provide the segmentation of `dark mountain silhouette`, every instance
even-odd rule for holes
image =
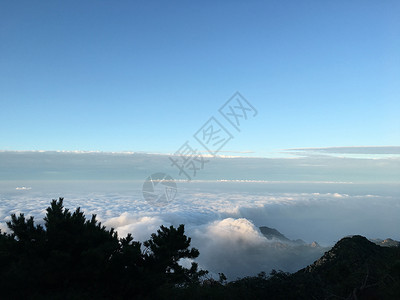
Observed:
[[[319,259],[311,265],[293,275],[300,282],[305,278],[313,279],[319,293],[325,297],[336,296],[347,297],[347,299],[396,299],[400,299],[400,247],[383,247],[379,246],[362,236],[356,235],[357,236],[348,237],[341,239],[332,249],[328,251]]]
[[[277,230],[275,228],[271,228],[264,226],[260,226],[262,227],[259,227],[261,233],[268,239],[278,239],[284,241],[292,241],[285,236]]]
[[[286,236],[281,233],[276,229],[265,226],[260,226],[262,227],[259,227],[261,233],[269,240],[278,240],[282,242],[284,242],[293,243],[299,245],[307,245],[305,244],[307,243],[300,239],[292,240],[288,239]],[[320,247],[318,243],[316,241],[309,245],[312,247]]]
[[[274,270],[268,275],[263,272],[254,277],[246,277],[223,285],[203,286],[202,289],[197,290],[198,294],[194,299],[204,299],[206,295],[213,294],[208,299],[307,299],[351,299],[355,300],[366,299],[400,299],[400,247],[381,247],[360,236],[342,238],[332,249],[328,251],[319,259],[309,266],[292,274]]]

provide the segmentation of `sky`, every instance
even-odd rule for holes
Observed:
[[[213,115],[234,137],[220,151],[251,152],[257,156],[268,156],[281,149],[318,147],[385,146],[398,146],[400,139],[400,5],[398,1],[206,1],[199,2],[175,1],[167,3],[163,1],[1,1],[0,6],[0,150],[43,150],[134,151],[154,153],[174,153],[188,140],[201,150],[193,136]],[[237,90],[256,109],[257,115],[245,121],[239,132],[217,111]]]

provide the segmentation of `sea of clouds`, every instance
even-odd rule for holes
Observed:
[[[400,238],[399,225],[400,202],[395,196],[385,195],[360,194],[354,195],[335,193],[291,193],[269,192],[270,183],[257,183],[258,187],[257,192],[241,192],[247,186],[250,191],[254,183],[227,183],[215,182],[209,190],[203,191],[205,183],[179,183],[180,188],[176,197],[169,205],[162,207],[154,207],[142,198],[140,186],[129,188],[128,183],[102,182],[106,186],[125,186],[125,192],[102,191],[102,186],[95,182],[86,182],[86,191],[76,192],[57,192],[55,185],[60,185],[59,190],[77,189],[82,184],[61,183],[48,183],[50,191],[36,192],[35,184],[31,181],[32,189],[15,191],[1,194],[0,203],[0,227],[6,231],[5,222],[9,220],[12,213],[23,213],[34,216],[40,224],[51,199],[65,196],[64,205],[72,210],[80,206],[87,215],[96,214],[101,222],[107,226],[115,228],[121,237],[131,232],[136,240],[145,241],[161,226],[185,224],[186,234],[192,238],[192,245],[200,250],[200,256],[197,260],[202,268],[207,269],[213,273],[223,272],[231,279],[274,269],[292,272],[308,265],[322,255],[326,248],[316,248],[303,246],[266,239],[260,232],[258,226],[274,227],[291,239],[301,239],[309,244],[315,241],[326,247],[332,245],[344,235],[361,234],[371,238]],[[234,185],[240,190],[235,191]]]
[[[67,171],[63,170],[62,163],[57,153],[47,156],[42,153],[40,159],[48,159],[42,164],[31,153],[18,160],[18,155],[13,154],[14,163],[5,155],[0,153],[0,162],[9,169],[0,171],[0,229],[7,231],[5,222],[9,220],[12,213],[35,216],[36,222],[41,223],[51,200],[64,196],[64,206],[73,210],[80,206],[88,217],[94,213],[105,226],[116,228],[120,237],[132,232],[135,239],[141,241],[147,240],[161,226],[185,224],[186,234],[192,238],[192,245],[200,250],[200,256],[196,260],[202,268],[209,270],[213,274],[224,272],[230,280],[275,269],[293,272],[311,264],[339,239],[347,235],[359,234],[372,238],[387,238],[400,239],[400,209],[398,175],[395,170],[399,160],[378,160],[363,162],[364,170],[376,170],[375,174],[385,174],[385,180],[355,181],[348,180],[355,174],[348,172],[345,178],[337,178],[341,168],[329,158],[325,159],[325,165],[330,165],[332,176],[328,176],[325,169],[319,181],[315,167],[324,160],[320,157],[299,161],[294,159],[282,161],[282,170],[299,174],[300,165],[304,173],[303,180],[271,180],[262,176],[262,170],[269,166],[270,172],[279,172],[277,160],[255,162],[253,157],[248,165],[243,159],[230,164],[214,178],[189,181],[177,181],[178,191],[172,202],[165,206],[154,206],[143,198],[142,187],[146,172],[145,161],[149,156],[133,157],[129,155],[117,156],[114,164],[112,155],[92,154],[89,160],[84,154],[68,155]],[[301,239],[305,241],[305,245],[290,243],[264,237],[259,230],[260,225],[275,228],[292,240]],[[224,179],[223,173],[237,172],[240,165],[251,166],[254,172],[249,172],[248,168],[241,174],[260,174],[256,176],[247,175],[239,179]],[[127,179],[127,164],[144,179]],[[157,170],[156,165],[162,170],[158,155],[152,164],[147,162],[150,170]],[[122,171],[123,178],[108,174],[118,174],[117,164]],[[310,247],[312,241],[317,241],[322,247]],[[349,164],[356,164],[355,159],[344,158]],[[315,173],[307,180],[307,168]],[[373,174],[367,173],[362,178],[372,178]],[[29,166],[29,161],[33,161],[35,167]],[[378,166],[388,166],[386,171]],[[289,161],[295,161],[291,167]],[[221,161],[215,164],[221,167]]]

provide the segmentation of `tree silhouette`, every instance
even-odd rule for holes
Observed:
[[[156,235],[154,232],[148,241],[143,242],[146,248],[146,262],[153,271],[162,276],[160,280],[175,284],[187,284],[195,282],[198,282],[199,278],[207,273],[207,271],[198,271],[198,265],[193,261],[189,270],[178,264],[181,258],[192,259],[199,257],[199,251],[195,248],[189,249],[191,239],[184,235],[184,226],[182,223],[178,228],[161,226]]]
[[[134,295],[144,296],[156,293],[159,288],[172,287],[197,282],[206,271],[197,271],[197,264],[193,263],[191,268],[187,269],[179,265],[179,259],[194,259],[200,254],[196,248],[189,249],[191,240],[184,233],[184,226],[180,225],[177,229],[172,226],[168,228],[163,226],[144,243],[145,251],[141,250],[142,245],[129,234],[124,238],[119,238],[114,229],[108,229],[96,220],[96,214],[88,220],[78,207],[73,213],[63,207],[63,197],[52,201],[44,219],[44,226],[35,224],[33,217],[25,218],[23,213],[17,217],[14,213],[7,225],[11,233],[0,233],[0,288],[5,291],[4,295],[13,295],[13,298],[57,296],[63,297],[69,294],[73,297],[122,298]]]

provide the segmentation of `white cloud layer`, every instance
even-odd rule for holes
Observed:
[[[13,184],[3,182],[0,186],[0,228],[4,230],[6,221],[10,219],[10,214],[23,212],[27,215],[34,215],[37,222],[41,222],[51,198],[65,197],[65,207],[73,209],[79,206],[85,211],[86,215],[97,214],[99,220],[109,227],[114,227],[122,237],[131,232],[136,240],[144,241],[163,224],[164,226],[185,224],[186,234],[192,238],[192,245],[200,250],[200,256],[197,260],[202,267],[214,273],[223,272],[231,279],[241,276],[254,275],[261,271],[269,272],[273,268],[288,271],[295,271],[311,263],[323,253],[324,249],[297,245],[267,240],[258,230],[259,225],[276,228],[292,240],[302,239],[309,244],[315,240],[322,245],[329,246],[342,237],[351,234],[361,234],[371,238],[391,238],[400,239],[398,228],[400,228],[400,204],[397,185],[382,186],[345,184],[304,184],[249,182],[203,182],[179,183],[178,195],[170,205],[163,207],[154,207],[144,201],[141,194],[141,183],[123,182],[66,182],[28,183],[32,190],[16,190]]]

